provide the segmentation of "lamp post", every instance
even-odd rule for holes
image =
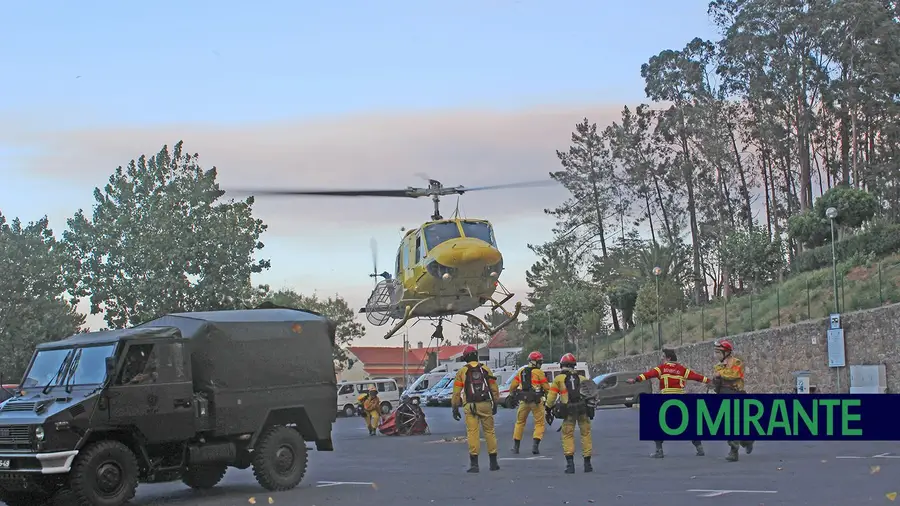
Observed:
[[[660,303],[659,280],[662,270],[660,267],[657,266],[653,268],[653,273],[655,277],[656,283],[656,321],[657,331],[658,349],[662,349],[661,325],[660,316]]]
[[[837,208],[832,207],[828,207],[825,212],[826,216],[830,221],[831,233],[832,264],[833,270],[833,280],[834,302],[834,309],[835,313],[839,313],[838,291],[838,287],[836,265],[836,259],[835,230],[834,221],[838,214]]]
[[[552,361],[553,355],[553,328],[552,330],[553,322],[550,316],[550,312],[553,308],[553,304],[548,304],[545,308],[547,311],[547,342],[550,343],[550,356]]]

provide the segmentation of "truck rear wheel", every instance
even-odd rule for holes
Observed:
[[[303,438],[295,429],[283,426],[276,426],[268,429],[260,438],[252,454],[252,465],[255,478],[260,485],[269,491],[285,491],[295,488],[303,479],[307,465],[307,449]]]
[[[209,489],[214,487],[223,479],[228,467],[224,464],[202,464],[200,465],[192,465],[187,468],[182,476],[182,482],[189,487],[193,489]]]
[[[70,473],[70,488],[78,504],[82,506],[122,506],[134,497],[138,483],[138,465],[135,455],[127,446],[117,441],[100,441],[89,446],[78,455]]]

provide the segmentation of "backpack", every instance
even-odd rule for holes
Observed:
[[[490,401],[492,397],[488,382],[489,376],[482,363],[475,366],[469,366],[466,371],[465,375],[466,403]]]
[[[522,371],[520,375],[520,379],[521,389],[524,392],[530,391],[533,389],[532,380],[532,372],[534,368],[530,367],[525,367]]]
[[[579,374],[567,371],[563,371],[566,377],[565,380],[566,389],[568,392],[568,400],[569,404],[574,404],[582,401],[582,397],[580,389],[581,385],[581,380]]]

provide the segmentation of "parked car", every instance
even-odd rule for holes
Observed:
[[[592,379],[597,386],[597,405],[614,405],[623,404],[627,407],[631,407],[635,404],[640,404],[640,395],[652,393],[652,383],[649,381],[639,382],[632,384],[627,383],[627,379],[632,379],[638,376],[642,372],[615,372],[601,375]]]

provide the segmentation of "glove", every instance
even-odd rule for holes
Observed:
[[[459,407],[453,407],[452,410],[452,415],[454,419],[454,420],[459,421],[462,417],[460,412]]]
[[[629,379],[627,381],[628,384],[632,384],[636,383],[636,380],[633,378]]]
[[[492,403],[492,414],[495,415],[496,415],[498,411],[498,407],[496,403]]]
[[[551,425],[555,418],[550,407],[545,407],[545,418],[548,425]]]

